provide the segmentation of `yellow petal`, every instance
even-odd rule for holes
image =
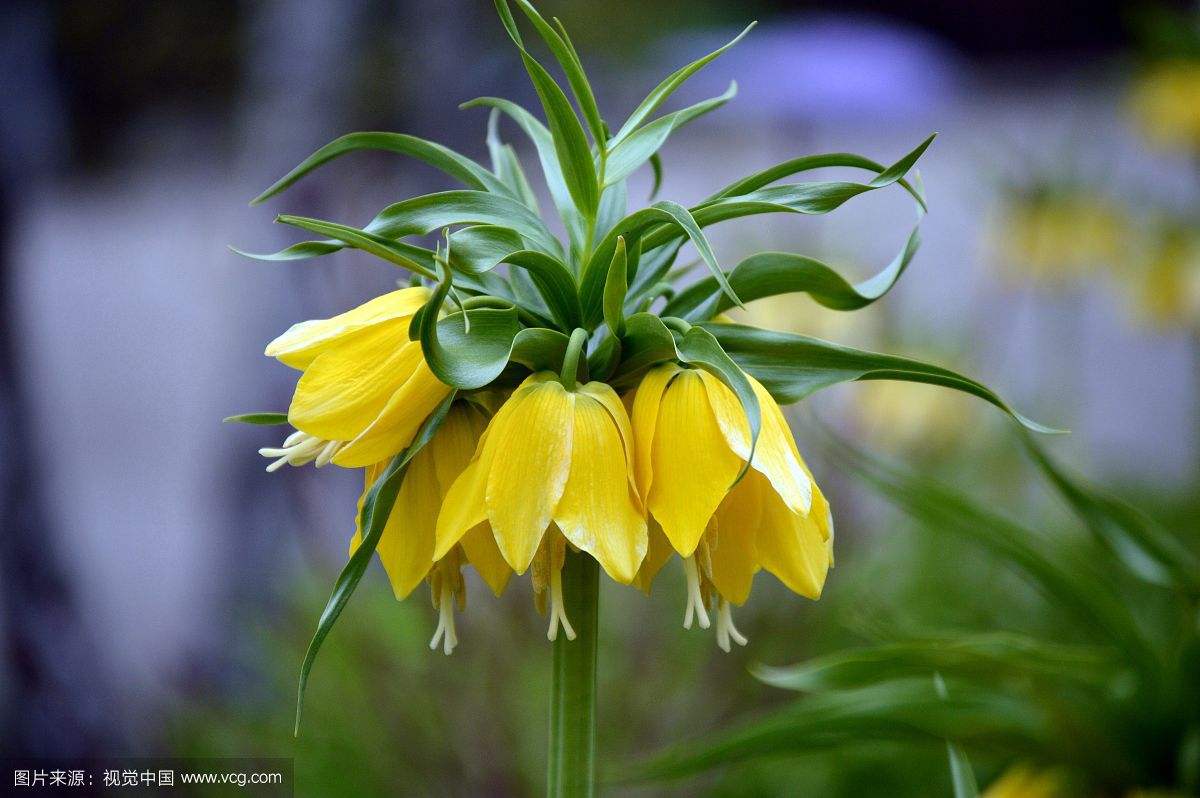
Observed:
[[[629,483],[634,493],[640,511],[642,511],[642,500],[638,494],[634,471],[635,453],[635,444],[628,409],[621,399],[608,384],[597,382],[590,382],[578,388],[578,392],[596,400],[605,408],[620,434]]]
[[[753,475],[747,475],[727,496],[716,513],[716,546],[710,548],[712,580],[721,596],[736,605],[742,605],[749,596],[754,575],[759,569],[755,542],[761,521],[764,483]]]
[[[490,526],[484,522],[470,529],[459,541],[467,558],[496,596],[501,596],[513,572],[505,560],[499,549]]]
[[[677,552],[685,558],[693,553],[710,520],[740,470],[741,461],[730,449],[714,417],[702,378],[693,370],[681,370],[663,394],[653,435],[652,462],[655,477],[651,483],[646,503]],[[642,446],[642,431],[638,430],[638,445]]]
[[[759,563],[794,592],[812,599],[820,597],[830,563],[829,544],[823,535],[817,520],[810,515],[802,516],[791,511],[768,486],[763,492],[763,514],[755,542]],[[759,474],[747,474],[747,479],[764,480]]]
[[[536,374],[527,379],[492,420],[481,458],[493,458],[487,476],[485,496],[487,515],[500,548],[510,566],[518,573],[523,573],[530,564],[562,494],[567,480],[572,451],[573,413],[576,397],[555,380]]]
[[[266,356],[276,357],[289,366],[300,369],[307,367],[322,351],[348,337],[378,325],[395,322],[407,332],[408,319],[428,300],[429,292],[424,286],[390,292],[330,319],[312,320],[298,323],[267,345]]]
[[[479,444],[484,456],[474,458],[454,482],[442,503],[436,526],[434,558],[441,559],[472,529],[486,520],[485,495],[488,471],[493,459],[486,449],[486,434]]]
[[[434,534],[441,497],[436,476],[433,448],[437,441],[436,437],[414,457],[409,465],[378,545],[377,550],[397,599],[403,599],[425,579],[433,564]]]
[[[747,375],[759,401],[761,416],[761,427],[751,466],[768,478],[778,494],[794,512],[807,513],[811,502],[811,483],[793,452],[792,433],[773,398],[754,378]],[[749,428],[743,407],[734,393],[717,377],[703,370],[697,370],[707,389],[714,414],[731,449],[745,462],[750,452]]]
[[[637,587],[649,596],[652,583],[657,574],[675,552],[656,520],[651,516],[648,520],[648,545],[646,554],[633,583]]]
[[[629,583],[634,579],[647,550],[646,524],[631,482],[626,447],[609,409],[591,396],[604,391],[595,390],[591,393],[579,392],[575,397],[575,404],[569,475],[560,500],[553,514],[553,519],[567,539],[578,548],[594,556],[611,578],[618,582]],[[622,415],[624,411],[614,393],[609,388],[607,393]]]
[[[368,425],[333,457],[333,462],[338,465],[352,467],[391,456],[406,448],[427,418],[447,396],[451,389],[440,381],[425,364],[418,342],[408,342],[401,350],[408,352],[413,364],[409,375]]]
[[[387,467],[388,462],[380,462],[369,466],[364,469],[364,485],[357,503],[355,518],[355,531],[352,536],[349,548],[349,556],[353,555],[361,543],[361,514],[368,492],[374,483]]]
[[[324,439],[346,441],[352,440],[375,418],[414,371],[421,360],[420,346],[408,341],[403,325],[381,325],[327,348],[308,367],[298,382],[289,411],[289,422],[299,429]],[[362,465],[384,459],[385,455]]]
[[[639,494],[644,500],[648,498],[653,476],[652,461],[653,442],[663,393],[673,378],[681,369],[675,362],[668,362],[651,369],[643,378],[634,395],[631,415],[633,432],[635,437],[635,476]]]

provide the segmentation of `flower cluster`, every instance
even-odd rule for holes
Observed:
[[[647,591],[665,562],[678,554],[688,579],[684,625],[714,626],[721,648],[746,641],[732,621],[731,607],[747,601],[756,572],[766,570],[799,595],[818,598],[833,558],[830,508],[802,459],[780,408],[839,382],[872,379],[910,380],[972,393],[1038,430],[983,384],[943,367],[727,320],[726,312],[754,300],[801,292],[834,311],[856,311],[884,297],[910,265],[920,243],[916,225],[888,264],[868,280],[852,282],[818,259],[797,253],[762,252],[723,268],[704,231],[710,226],[766,213],[810,217],[830,213],[859,195],[895,187],[912,199],[918,225],[927,204],[914,168],[933,136],[888,166],[844,151],[793,158],[739,180],[688,206],[663,199],[630,211],[629,176],[648,166],[656,195],[663,175],[658,153],[672,132],[733,99],[737,85],[718,97],[656,115],[682,84],[738,40],[683,66],[652,89],[615,132],[601,116],[578,54],[561,26],[550,25],[527,0],[513,0],[563,72],[571,97],[529,50],[507,0],[496,0],[500,18],[536,90],[546,122],[507,99],[479,98],[462,106],[491,108],[486,135],[491,168],[441,145],[403,133],[351,133],[319,149],[254,201],[266,201],[330,160],[359,150],[382,150],[419,159],[463,186],[390,204],[363,227],[285,214],[276,220],[321,236],[257,259],[286,262],[354,248],[406,271],[401,288],[332,318],[297,324],[269,345],[265,353],[302,372],[288,413],[251,413],[232,420],[295,427],[279,447],[262,449],[272,469],[309,463],[364,469],[364,488],[349,560],[339,576],[301,670],[301,695],[316,653],[377,552],[398,598],[428,580],[440,619],[431,644],[450,652],[457,643],[454,609],[465,605],[463,567],[470,564],[498,595],[514,575],[530,572],[536,604],[549,615],[550,639],[575,637],[567,606],[595,608],[564,582],[564,570],[595,589],[595,569]],[[499,133],[502,117],[516,124],[531,144],[565,238],[552,234],[517,152]],[[832,167],[866,179],[794,179]],[[698,258],[690,267],[679,260],[688,246]]]
[[[685,626],[709,627],[715,611],[718,642],[724,650],[746,640],[733,625],[730,606],[746,602],[755,573],[764,568],[798,594],[817,599],[833,556],[830,509],[799,453],[780,408],[756,379],[747,376],[764,411],[762,429],[753,452],[747,419],[735,394],[710,372],[668,361],[651,369],[623,397],[603,381],[578,382],[547,371],[533,372],[511,391],[486,390],[456,397],[435,434],[410,462],[376,548],[398,600],[427,580],[440,618],[431,645],[450,653],[457,643],[452,607],[465,605],[462,566],[470,564],[498,596],[514,574],[530,572],[539,609],[550,613],[548,638],[575,635],[564,609],[560,573],[566,548],[592,555],[614,581],[648,589],[672,553],[682,558],[687,579]],[[419,427],[452,390],[433,375],[408,331],[413,315],[430,300],[429,289],[414,287],[392,292],[333,318],[299,323],[268,345],[265,353],[302,372],[287,417],[296,430],[281,447],[260,449],[274,470],[286,463],[362,467],[366,476],[363,499],[393,457],[410,445]],[[353,534],[351,553],[362,543],[361,528]]]

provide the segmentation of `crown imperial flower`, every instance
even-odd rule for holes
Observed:
[[[912,197],[918,222],[927,208],[914,168],[933,136],[888,166],[854,154],[830,153],[792,159],[727,185],[691,207],[664,199],[630,210],[629,176],[649,166],[657,195],[662,169],[658,153],[672,132],[731,101],[737,88],[693,105],[659,113],[682,84],[748,33],[670,74],[617,127],[603,119],[580,59],[564,29],[547,22],[528,0],[513,0],[567,77],[566,90],[529,50],[507,0],[496,0],[500,20],[535,88],[545,121],[508,100],[481,97],[462,106],[491,108],[486,130],[490,166],[429,141],[401,133],[352,133],[323,146],[254,201],[263,202],[343,153],[378,149],[416,158],[451,177],[460,187],[392,203],[363,226],[284,214],[276,220],[321,237],[255,258],[285,262],[355,248],[406,271],[416,286],[386,294],[336,317],[297,324],[269,345],[265,353],[302,372],[287,413],[251,413],[231,420],[295,427],[282,446],[262,449],[271,470],[310,462],[364,469],[365,479],[349,561],[341,572],[301,667],[297,715],[315,655],[377,552],[399,599],[428,579],[439,618],[431,645],[449,652],[457,643],[453,609],[464,604],[463,564],[471,564],[497,593],[514,573],[529,573],[537,606],[550,614],[548,637],[555,641],[550,794],[587,794],[595,779],[594,730],[599,573],[648,591],[657,571],[678,554],[689,582],[684,625],[710,626],[714,608],[720,648],[747,641],[733,623],[731,605],[746,602],[755,572],[764,568],[800,595],[818,598],[833,556],[830,507],[814,482],[779,408],[837,382],[885,378],[936,384],[972,393],[1038,430],[985,386],[953,371],[915,360],[853,349],[800,335],[723,322],[725,310],[758,299],[801,292],[830,309],[853,311],[883,298],[906,270],[919,245],[915,226],[887,267],[856,284],[813,257],[785,252],[758,252],[728,269],[719,262],[705,231],[712,225],[766,213],[812,216],[830,213],[858,195],[894,187]],[[503,117],[529,137],[565,238],[550,232],[515,149],[500,137]],[[694,249],[704,274],[682,287],[677,259],[685,246]],[[811,179],[813,170],[846,169],[862,181]]]

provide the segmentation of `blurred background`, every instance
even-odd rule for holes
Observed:
[[[8,1],[0,12],[0,415],[0,751],[7,755],[294,755],[301,794],[531,795],[541,792],[550,650],[525,582],[495,601],[473,580],[459,648],[449,660],[425,647],[436,620],[423,591],[399,605],[374,565],[316,663],[302,737],[291,739],[295,676],[315,620],[346,554],[359,475],[297,468],[268,476],[255,449],[276,443],[276,430],[221,426],[230,413],[286,408],[295,374],[261,355],[264,344],[296,320],[333,315],[395,285],[395,271],[359,252],[282,265],[239,259],[227,246],[271,252],[297,239],[271,220],[280,211],[362,224],[387,203],[445,185],[433,171],[394,156],[359,154],[330,165],[262,208],[245,203],[320,145],[350,130],[402,130],[484,159],[485,112],[456,110],[473,96],[498,95],[538,107],[514,51],[484,0],[208,2]],[[836,314],[800,297],[752,305],[755,322],[941,363],[987,382],[1026,414],[1074,433],[1049,443],[1059,460],[1193,532],[1200,474],[1200,75],[1171,67],[1190,58],[1163,9],[1122,2],[773,2],[544,0],[572,34],[609,119],[621,119],[664,74],[725,42],[752,18],[761,23],[750,37],[687,84],[677,106],[719,93],[736,77],[740,96],[675,136],[664,155],[664,197],[691,204],[730,180],[799,154],[849,150],[889,164],[935,130],[941,134],[920,165],[931,208],[917,260],[889,298],[858,314]],[[865,606],[903,606],[978,619],[991,598],[957,584],[954,572],[902,518],[820,454],[823,422],[863,448],[955,483],[1035,523],[1053,512],[1002,416],[982,403],[925,386],[843,385],[816,396],[794,419],[798,440],[835,509],[839,561],[820,604],[791,597],[764,573],[738,620],[751,645],[725,656],[707,633],[682,631],[683,574],[664,573],[650,600],[607,584],[603,595],[601,748],[605,761],[620,762],[777,704],[778,694],[745,674],[751,662],[790,663],[854,640]],[[764,248],[812,254],[861,279],[879,270],[902,244],[913,213],[901,192],[872,192],[825,218],[763,217],[711,231],[722,264]],[[942,754],[912,759],[904,772],[878,767],[875,750],[771,763],[629,794],[778,794],[780,783],[828,794],[938,794],[950,790]],[[998,566],[962,552],[961,568],[1027,609]],[[517,129],[502,129],[522,155],[532,153]],[[648,174],[631,182],[631,200],[649,191]],[[982,762],[983,781],[1005,764]]]

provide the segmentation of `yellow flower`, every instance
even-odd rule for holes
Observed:
[[[684,627],[697,617],[702,628],[709,627],[708,605],[715,598],[718,612],[717,641],[727,651],[730,638],[743,645],[745,641],[733,625],[730,604],[743,604],[748,597],[755,572],[765,568],[798,595],[819,598],[832,557],[832,523],[828,505],[799,454],[787,423],[771,395],[753,377],[749,377],[762,409],[762,427],[750,467],[744,477],[730,490],[750,454],[749,429],[741,403],[726,385],[708,372],[668,363],[649,371],[634,394],[632,420],[636,452],[635,479],[652,519],[650,554],[637,582],[645,589],[665,560],[658,533],[683,560],[689,588]]]
[[[1143,236],[1144,242],[1138,253],[1122,275],[1128,284],[1128,292],[1135,313],[1142,320],[1161,327],[1179,324],[1200,324],[1200,235],[1188,225],[1162,219],[1152,226],[1152,230]]]
[[[443,557],[468,531],[487,521],[506,562],[516,573],[524,573],[540,552],[543,566],[534,568],[539,586],[548,582],[551,608],[550,638],[555,639],[560,623],[569,638],[575,637],[564,615],[559,571],[566,542],[592,555],[615,581],[628,583],[634,580],[647,549],[647,532],[643,506],[633,485],[632,438],[627,412],[610,386],[593,381],[568,391],[551,372],[539,372],[526,379],[489,422],[470,463],[448,491],[437,524],[434,558]]]
[[[1038,769],[1023,763],[1019,763],[1009,768],[984,791],[983,798],[1055,798],[1064,794],[1062,774],[1058,770],[1048,769]]]
[[[1023,279],[1030,278],[1052,284],[1087,274],[1103,266],[1112,266],[1125,256],[1129,225],[1125,214],[1112,202],[1083,192],[1060,189],[1037,196],[1019,196],[1008,199],[989,223],[987,235],[989,246],[1002,258],[1006,275]]]
[[[427,445],[417,453],[409,464],[376,549],[397,599],[403,599],[427,577],[430,581],[434,606],[439,610],[439,624],[430,645],[434,649],[440,641],[447,655],[457,645],[453,609],[456,603],[460,611],[465,608],[465,588],[460,569],[464,561],[472,564],[497,597],[504,589],[511,574],[485,522],[468,530],[455,546],[434,559],[435,530],[440,507],[451,485],[467,466],[486,424],[486,415],[471,402],[455,402],[443,422]],[[364,490],[358,504],[357,525],[367,492],[387,467],[388,460],[365,468]],[[357,527],[349,546],[351,556],[361,543],[361,529]]]
[[[1181,149],[1200,152],[1200,61],[1180,60],[1162,62],[1144,74],[1135,85],[1131,99],[1132,109],[1148,139],[1154,144],[1165,149]]]
[[[276,470],[286,463],[301,465],[315,460],[318,467],[330,462],[349,468],[376,465],[407,447],[418,429],[451,389],[436,378],[425,363],[419,342],[409,340],[408,329],[412,316],[427,301],[430,291],[419,286],[388,293],[334,318],[298,323],[268,345],[265,353],[302,372],[289,409],[288,420],[298,430],[279,447],[259,450],[264,456],[276,459],[267,469]]]

